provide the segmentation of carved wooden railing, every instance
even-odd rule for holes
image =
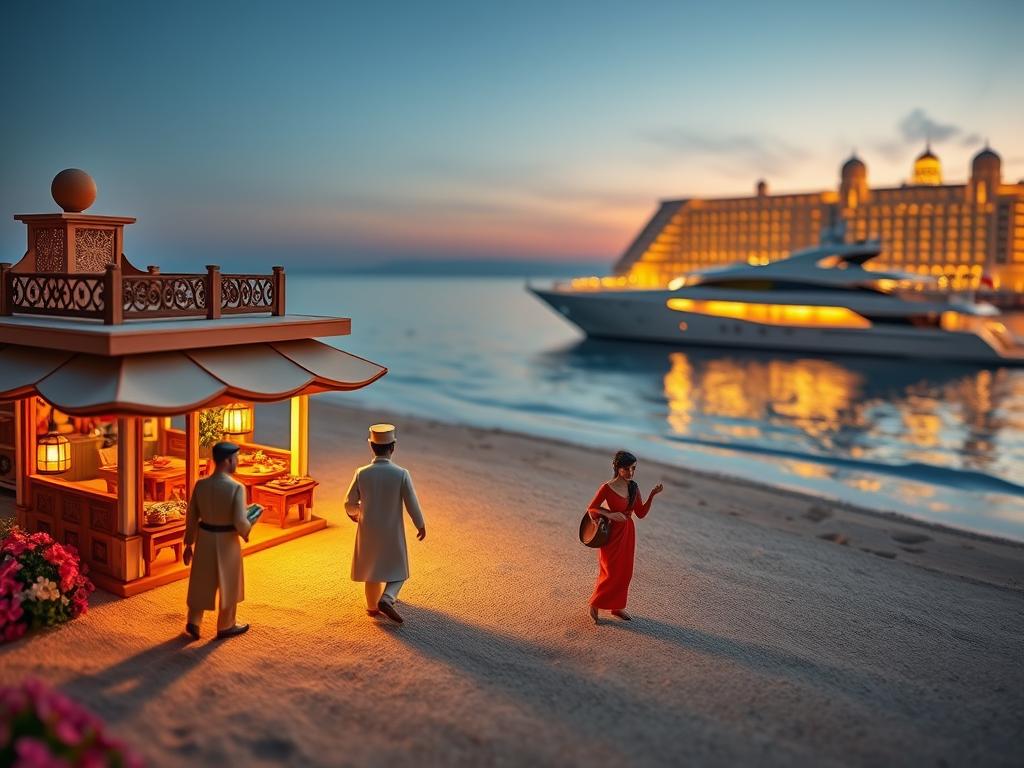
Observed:
[[[0,264],[0,315],[27,314],[101,319],[107,324],[119,324],[128,319],[142,319],[204,316],[213,320],[225,314],[266,313],[282,316],[285,312],[285,276],[283,268],[275,266],[271,275],[245,274],[222,274],[218,266],[209,264],[206,274],[162,273],[154,266],[146,274],[122,274],[119,266],[110,264],[104,274],[84,273],[64,274],[14,272],[9,264]]]
[[[151,273],[147,275],[123,276],[122,282],[123,319],[135,319],[183,316],[207,316],[208,275]]]
[[[5,271],[4,278],[2,308],[5,315],[16,313],[97,318],[104,318],[104,276],[85,274],[57,275],[52,273],[16,273]]]

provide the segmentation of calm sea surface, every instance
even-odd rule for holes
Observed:
[[[320,396],[442,420],[530,433],[608,449],[627,448],[643,458],[810,491],[861,505],[1024,541],[1024,373],[1023,369],[854,357],[823,357],[780,353],[734,352],[590,341],[526,292],[522,278],[288,275],[288,312],[347,316],[353,319],[353,335],[334,340],[340,347],[388,366],[389,374],[364,391]]]

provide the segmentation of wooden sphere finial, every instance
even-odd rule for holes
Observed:
[[[81,212],[88,208],[96,200],[97,190],[95,182],[89,174],[79,169],[70,168],[61,171],[54,178],[51,185],[51,194],[56,203],[66,212]]]

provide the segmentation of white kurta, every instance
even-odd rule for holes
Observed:
[[[195,486],[189,503],[184,543],[188,545],[195,543],[187,596],[187,605],[194,610],[213,610],[218,589],[222,609],[244,600],[244,580],[239,536],[248,536],[252,525],[247,518],[244,486],[225,473],[216,472],[212,476],[200,479]],[[200,521],[213,525],[234,525],[235,531],[211,532],[198,527]]]
[[[403,513],[403,505],[417,530],[425,526],[409,472],[386,458],[378,457],[370,464],[356,470],[346,498],[346,510],[350,516],[356,517],[358,525],[351,575],[353,581],[392,582],[409,578],[409,567]]]

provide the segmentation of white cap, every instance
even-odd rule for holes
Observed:
[[[369,428],[369,442],[377,444],[389,444],[395,442],[395,426],[391,424],[383,423],[371,425]]]

